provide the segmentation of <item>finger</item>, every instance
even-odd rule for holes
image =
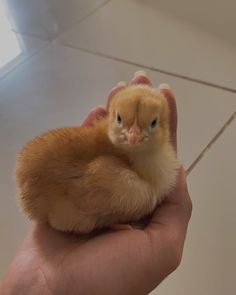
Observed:
[[[161,93],[166,97],[169,106],[170,114],[170,130],[171,140],[177,152],[177,112],[176,100],[174,95],[169,85],[165,84],[161,84],[158,88]]]
[[[108,97],[108,99],[106,107],[107,111],[109,108],[109,106],[112,98],[120,91],[126,88],[127,86],[127,82],[123,81],[122,81],[118,83],[111,91]]]
[[[141,84],[143,85],[147,85],[151,87],[152,85],[152,84],[149,78],[148,77],[147,73],[144,71],[139,71],[135,72],[134,76],[130,83],[132,85],[137,85]]]
[[[101,106],[98,107],[94,109],[90,112],[85,120],[82,125],[83,126],[92,126],[95,120],[98,120],[107,116],[107,112],[105,108]]]

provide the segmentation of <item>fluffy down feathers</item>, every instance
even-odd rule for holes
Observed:
[[[177,170],[179,166],[174,149],[169,142],[169,115],[167,102],[161,94],[147,86],[140,85],[129,87],[117,93],[113,98],[110,104],[108,117],[98,122],[94,126],[65,128],[53,130],[38,137],[27,143],[19,155],[16,168],[16,177],[19,188],[19,201],[24,211],[29,218],[49,222],[55,229],[80,233],[88,233],[97,228],[110,227],[118,223],[125,223],[138,220],[153,211],[156,206],[173,187],[176,181]]]

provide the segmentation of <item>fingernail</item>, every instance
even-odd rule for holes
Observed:
[[[127,82],[125,81],[120,81],[119,84],[118,82],[116,86],[121,87],[126,87],[127,86]]]
[[[134,75],[134,77],[142,76],[147,77],[148,77],[147,73],[143,70],[138,70],[140,71],[136,71]]]
[[[164,89],[171,90],[171,88],[168,84],[164,83],[161,83],[163,84],[160,84],[158,88],[160,89]]]

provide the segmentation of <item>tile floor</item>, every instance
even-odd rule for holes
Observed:
[[[5,269],[30,226],[18,210],[15,200],[15,187],[12,175],[16,153],[25,141],[43,131],[59,126],[80,124],[90,109],[97,105],[105,102],[108,90],[121,80],[128,80],[137,69],[146,69],[153,81],[157,84],[165,82],[171,85],[176,94],[179,113],[179,157],[187,168],[192,164],[236,111],[236,49],[231,42],[188,22],[177,15],[169,14],[152,1],[127,0],[95,1],[81,1],[71,0],[66,2],[50,0],[5,0],[9,24],[6,30],[0,30],[0,39],[9,41],[9,34],[16,40],[21,51],[16,57],[7,63],[1,62],[2,56],[10,59],[8,52],[0,46],[0,178],[0,231],[1,235],[0,250],[0,278],[4,273]],[[194,209],[187,239],[182,263],[179,269],[163,282],[152,294],[235,295],[234,278],[234,270],[236,262],[236,236],[235,191],[234,186],[236,171],[235,151],[236,147],[236,119],[229,124],[194,167],[188,178]],[[0,4],[0,15],[6,7]]]

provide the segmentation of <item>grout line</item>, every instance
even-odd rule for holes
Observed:
[[[184,80],[204,85],[236,94],[236,89],[216,84],[209,82],[204,81],[196,78],[192,78],[184,75],[173,72],[167,71],[168,70],[159,69],[154,67],[141,64],[134,62],[121,58],[106,54],[88,49],[78,46],[73,45],[66,42],[67,43],[58,43],[60,44],[74,49],[81,50],[81,51],[95,55],[116,61],[128,64],[134,66],[152,71],[159,72],[159,73],[175,77]]]
[[[72,28],[73,27],[78,25],[90,16],[94,14],[99,10],[101,9],[108,4],[111,0],[107,0],[105,1],[93,9],[89,11],[83,16],[78,20],[71,24],[67,29],[57,36],[56,37],[55,39],[51,40],[52,41],[56,41],[64,34],[70,31]]]
[[[203,157],[209,150],[218,139],[224,132],[233,121],[236,117],[236,112],[234,112],[226,122],[223,126],[216,134],[213,138],[202,151],[199,155],[192,163],[186,171],[186,175],[189,175],[199,162]]]
[[[86,14],[79,20],[73,24],[72,23],[71,27],[80,23],[90,16],[92,15],[102,8],[108,4],[111,0],[107,0],[105,1],[96,7],[92,10],[90,11]]]

